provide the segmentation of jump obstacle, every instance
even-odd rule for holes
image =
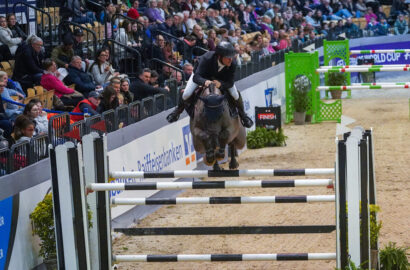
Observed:
[[[347,98],[351,98],[351,90],[372,89],[396,89],[409,88],[409,82],[402,83],[392,86],[393,83],[380,83],[371,86],[361,85],[360,87],[351,83],[350,72],[385,72],[410,71],[410,64],[396,65],[350,65],[350,55],[355,54],[395,53],[409,53],[410,49],[382,50],[349,50],[349,40],[335,41],[330,41],[324,40],[324,66],[319,66],[319,56],[318,52],[312,53],[291,53],[285,54],[285,69],[286,91],[286,123],[292,122],[294,109],[292,91],[292,86],[294,78],[302,73],[310,79],[312,87],[308,94],[308,104],[306,114],[311,116],[311,123],[317,123],[327,121],[335,121],[340,122],[342,113],[342,101],[341,99],[330,102],[325,102],[321,100],[320,91],[325,91],[325,96],[328,97],[328,92],[332,90],[342,90],[347,92]],[[347,85],[343,86],[320,86],[319,73],[324,73],[325,81],[327,81],[327,74],[330,72],[342,72],[346,74]],[[345,66],[333,66],[329,65],[333,59],[343,59]]]
[[[290,175],[335,174],[335,195],[315,196],[287,196],[180,198],[165,198],[160,200],[149,198],[139,198],[123,200],[119,198],[110,199],[107,190],[117,189],[128,190],[206,188],[239,188],[244,187],[277,188],[309,186],[325,186],[333,181],[330,179],[267,180],[192,182],[145,182],[120,184],[108,183],[109,175],[118,177],[120,172],[108,172],[108,161],[105,135],[101,137],[95,132],[83,137],[82,144],[74,145],[71,141],[50,149],[56,234],[59,269],[111,269],[113,262],[174,262],[197,261],[257,261],[336,260],[337,268],[344,268],[348,263],[348,257],[358,265],[370,262],[369,235],[369,204],[375,204],[375,187],[374,183],[372,133],[356,127],[351,133],[346,133],[343,140],[337,140],[337,155],[335,168],[286,170],[244,170],[217,172],[211,171],[182,171],[152,173],[121,172],[125,178],[134,177],[167,178],[181,175],[222,177],[252,175]],[[336,230],[336,252],[322,253],[220,254],[143,255],[112,255],[110,205],[126,203],[137,204],[177,204],[181,202],[194,203],[273,203],[308,202],[312,200],[335,202],[336,218],[336,225],[249,226],[207,227],[123,228],[114,230],[129,235],[192,235],[237,234],[265,234],[328,233]],[[88,230],[87,209],[87,202],[93,214],[91,221],[94,226]],[[85,192],[86,188],[97,191],[86,196]]]

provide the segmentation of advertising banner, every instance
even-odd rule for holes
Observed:
[[[374,59],[374,65],[397,64],[410,64],[410,53],[381,53],[379,54],[374,54],[352,55],[350,58],[350,65],[358,65],[358,59]],[[410,40],[402,42],[390,43],[381,44],[363,45],[364,46],[351,47],[350,50],[370,50],[370,49],[374,50],[383,49],[405,49],[410,48]]]

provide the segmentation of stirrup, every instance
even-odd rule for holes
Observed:
[[[248,128],[252,127],[254,123],[253,122],[251,118],[246,115],[245,114],[242,118],[241,116],[241,122],[244,127]]]
[[[176,122],[179,118],[180,114],[174,111],[170,113],[166,118],[169,123],[171,123]]]

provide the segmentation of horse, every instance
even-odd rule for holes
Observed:
[[[203,159],[206,166],[213,166],[213,170],[221,170],[218,164],[218,160],[223,160],[225,157],[225,150],[228,144],[230,156],[229,169],[236,169],[240,166],[236,158],[236,150],[241,149],[245,146],[246,138],[246,133],[245,129],[241,123],[239,116],[233,117],[231,115],[228,100],[229,93],[224,95],[213,83],[208,88],[199,89],[199,96],[195,103],[193,116],[190,120],[190,128],[193,139],[194,148],[198,152],[205,155]]]

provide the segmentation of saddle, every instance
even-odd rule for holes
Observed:
[[[195,109],[195,105],[197,102],[202,92],[205,88],[203,87],[198,87],[190,98],[184,102],[185,109],[189,116],[192,118],[194,117]],[[229,93],[225,95],[225,91],[221,89],[222,95],[223,93],[226,97],[228,102],[229,108],[229,110],[231,118],[235,118],[238,117],[238,111],[233,98],[232,97]]]

